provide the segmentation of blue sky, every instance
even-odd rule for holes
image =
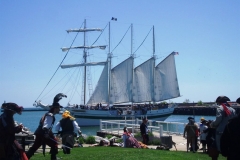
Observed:
[[[0,69],[0,101],[14,102],[25,107],[32,107],[33,102],[36,100],[64,57],[65,53],[61,51],[60,47],[69,47],[76,34],[67,34],[65,30],[73,28],[79,28],[86,18],[88,27],[104,28],[112,17],[117,17],[117,21],[111,21],[111,45],[112,49],[117,45],[131,23],[133,24],[133,50],[137,49],[153,25],[155,26],[156,50],[156,54],[159,62],[165,57],[173,51],[178,51],[180,55],[175,57],[176,64],[181,97],[170,100],[176,102],[182,102],[188,99],[192,102],[196,102],[200,100],[204,102],[213,101],[220,95],[227,95],[231,100],[235,101],[240,95],[240,43],[239,39],[240,35],[240,1],[234,0],[229,1],[217,0],[208,1],[208,0],[197,1],[183,0],[150,0],[146,1],[132,0],[123,0],[119,1],[115,0],[94,0],[48,1],[44,0],[40,1],[8,1],[0,0],[1,7],[0,14],[0,54],[1,58]],[[152,51],[152,39],[150,35],[142,47],[136,53],[137,58],[136,65],[151,57]],[[128,33],[124,41],[114,52],[115,60],[113,65],[117,65],[125,57],[122,53],[129,55],[130,49],[130,43],[126,39],[130,39],[130,34]],[[54,92],[41,101],[45,103],[52,103]],[[80,51],[74,51],[67,57],[66,62],[74,54],[82,56]],[[106,57],[107,51],[103,51],[103,54],[99,58]],[[65,105],[69,99],[65,99],[60,102]],[[107,39],[107,35],[103,41]],[[60,69],[57,73],[61,73]]]

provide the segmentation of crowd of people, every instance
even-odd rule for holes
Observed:
[[[188,117],[189,123],[185,126],[183,136],[187,136],[187,152],[191,151],[195,153],[198,149],[198,136],[203,147],[202,148],[203,152],[208,154],[213,160],[217,160],[220,153],[229,160],[233,160],[240,159],[240,118],[240,114],[236,114],[234,109],[229,104],[230,99],[225,96],[220,96],[215,100],[218,105],[216,112],[216,120],[206,120],[201,118],[201,124],[198,126],[193,117]],[[39,125],[34,133],[36,137],[34,143],[25,154],[24,150],[21,147],[16,140],[15,134],[21,132],[23,127],[22,125],[15,126],[13,117],[15,113],[21,114],[23,109],[24,108],[14,103],[6,103],[2,104],[3,113],[0,117],[0,160],[8,160],[19,159],[26,160],[30,159],[41,145],[43,146],[43,154],[46,154],[44,149],[47,144],[50,148],[51,160],[57,160],[58,148],[58,142],[52,131],[55,121],[55,115],[59,113],[61,106],[58,101],[67,95],[60,93],[55,96],[49,111],[39,120]],[[80,128],[75,120],[75,118],[70,115],[70,112],[66,111],[62,114],[62,119],[55,125],[55,130],[62,138],[62,146],[64,154],[70,154],[70,151],[73,147],[75,142],[76,132],[81,134]],[[149,137],[148,135],[149,131],[147,125],[148,121],[146,117],[144,117],[140,126],[140,130],[142,138],[142,142],[139,141],[129,132],[127,127],[124,127],[122,136],[123,140],[123,147],[138,148],[148,148],[147,145],[149,141]],[[240,97],[235,101],[240,104]],[[103,141],[98,145],[104,146]]]
[[[54,126],[55,120],[55,115],[60,113],[59,112],[62,107],[59,103],[59,100],[67,96],[59,92],[54,98],[53,103],[50,107],[49,111],[43,115],[39,122],[38,126],[34,133],[35,139],[33,144],[25,154],[22,148],[19,148],[20,144],[16,144],[15,133],[21,132],[23,127],[22,125],[15,126],[13,116],[16,113],[21,114],[23,108],[14,103],[4,103],[1,108],[4,109],[4,113],[0,116],[0,137],[1,135],[0,144],[0,160],[6,160],[21,159],[26,160],[30,159],[38,149],[42,146],[43,150],[43,154],[45,157],[45,149],[47,144],[50,148],[51,160],[57,160],[58,148],[59,143],[57,139],[52,130]],[[80,128],[75,120],[75,118],[71,116],[69,111],[65,111],[62,115],[62,119],[55,125],[55,131],[61,136],[62,140],[62,148],[64,154],[69,154],[75,143],[76,132],[77,133],[81,134]],[[141,128],[141,134],[144,142],[137,141],[134,137],[134,135],[130,133],[126,127],[124,128],[123,137],[124,147],[139,148],[147,148],[147,144],[149,140],[148,135],[147,122],[148,122],[147,118],[144,118],[140,128]],[[96,146],[103,146],[108,145],[115,146],[109,143],[107,145],[104,141],[100,141],[100,143]]]
[[[154,110],[168,108],[168,104],[166,103],[152,104],[133,104],[132,106],[126,105],[122,106],[124,105],[121,105],[117,106],[119,105],[111,106],[104,104],[106,105],[104,105],[100,103],[98,103],[98,104],[90,106],[88,105],[68,104],[68,106],[67,108],[85,109],[90,110],[116,110],[120,108],[122,109],[129,110],[129,107],[131,111],[143,110],[142,111],[142,112],[146,112],[150,110]]]
[[[3,113],[0,117],[0,160],[29,160],[34,154],[42,145],[44,157],[45,155],[45,149],[47,144],[50,148],[51,160],[57,160],[58,148],[59,143],[56,138],[52,131],[55,121],[55,115],[60,113],[59,112],[62,107],[59,103],[59,100],[67,96],[59,92],[54,98],[53,103],[50,107],[49,111],[43,115],[39,122],[38,126],[34,133],[35,139],[33,144],[25,154],[23,149],[16,140],[15,135],[16,133],[23,132],[23,125],[15,126],[14,119],[13,117],[15,113],[21,114],[23,109],[24,108],[14,103],[3,103],[0,109],[3,109]],[[63,152],[66,154],[70,154],[70,150],[75,142],[75,138],[74,138],[76,131],[80,134],[81,133],[80,128],[75,120],[68,111],[65,111],[62,116],[62,118],[55,127],[55,130],[60,132],[56,133],[61,135],[62,139]]]
[[[203,118],[201,118],[201,124],[198,126],[193,117],[188,117],[189,123],[185,126],[183,136],[187,135],[187,152],[190,150],[195,153],[199,148],[197,142],[199,137],[203,152],[208,154],[213,160],[217,160],[220,154],[224,155],[229,160],[235,160],[240,159],[240,152],[239,154],[240,146],[240,127],[239,129],[240,121],[240,114],[237,115],[234,108],[232,108],[229,104],[230,99],[226,96],[220,96],[215,100],[218,105],[216,112],[216,120],[206,120]],[[240,97],[235,101],[240,104]]]

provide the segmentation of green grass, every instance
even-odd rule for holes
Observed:
[[[146,149],[125,148],[117,147],[84,147],[82,148],[75,148],[71,150],[71,154],[63,154],[62,150],[60,150],[57,156],[58,157],[63,159],[64,160],[82,160],[80,159],[89,160],[144,160],[197,160],[206,160],[211,159],[207,154],[199,153],[195,153],[189,152],[189,153],[181,151],[168,151],[164,150]],[[45,158],[40,152],[39,154],[35,154],[31,159],[32,160],[49,160],[51,155],[47,152]],[[219,160],[226,160],[226,158],[220,155],[218,159]]]

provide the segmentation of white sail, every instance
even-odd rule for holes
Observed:
[[[108,63],[106,63],[102,72],[100,76],[99,80],[95,89],[92,95],[87,103],[88,104],[106,103],[108,103]]]
[[[155,67],[155,91],[155,101],[160,101],[178,97],[180,96],[180,92],[179,89],[177,76],[175,63],[174,54],[175,53],[172,53],[167,57]]]
[[[152,58],[148,60],[134,69],[134,80],[133,85],[134,83],[133,94],[133,102],[137,103],[140,102],[144,102],[153,101],[154,95],[154,83],[154,66],[155,60],[156,59]]]
[[[133,57],[130,57],[115,67],[111,70],[111,78],[110,97],[110,103],[118,103],[131,102],[132,100],[132,92],[133,74]]]

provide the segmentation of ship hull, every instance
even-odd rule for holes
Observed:
[[[143,112],[139,110],[137,111],[132,111],[131,114],[128,114],[127,111],[122,111],[124,112],[120,115],[119,116],[115,110],[89,110],[77,109],[71,110],[71,114],[75,117],[77,122],[79,126],[96,126],[100,125],[100,120],[117,120],[130,119],[134,118],[134,119],[138,118],[141,119],[142,117],[146,117],[151,120],[159,121],[163,121],[173,113],[174,109],[175,108],[164,108],[166,109],[153,110],[149,110],[144,114],[141,113]]]

